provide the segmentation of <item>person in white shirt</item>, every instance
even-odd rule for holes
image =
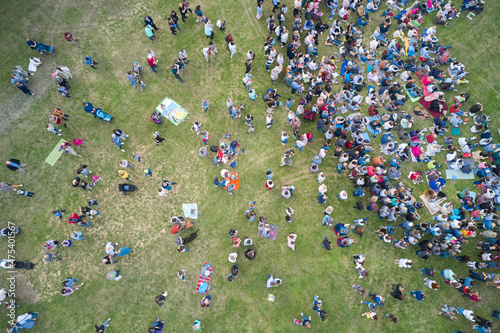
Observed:
[[[458,152],[454,151],[451,153],[446,154],[446,159],[447,161],[451,161],[455,159],[457,157],[457,153]]]
[[[339,11],[338,15],[339,15],[340,18],[344,20],[344,18],[348,18],[350,12],[349,11],[347,7],[342,7]]]
[[[236,52],[236,47],[234,43],[235,42],[231,42],[229,45],[229,49],[231,56],[232,59],[233,57]]]
[[[464,309],[462,308],[457,308],[458,312],[464,316],[467,319],[471,321],[475,322],[474,318],[474,314],[473,311]]]
[[[318,69],[318,65],[316,61],[315,60],[311,60],[308,65],[309,69],[312,71],[314,71]]]
[[[403,258],[399,259],[396,259],[395,262],[400,268],[411,268],[413,264],[412,260],[407,259]]]
[[[106,253],[112,256],[114,256],[116,253],[114,247],[114,246],[119,244],[115,243],[117,244],[114,244],[110,242],[109,241],[106,245]]]

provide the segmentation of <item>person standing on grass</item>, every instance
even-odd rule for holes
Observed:
[[[149,25],[148,24],[145,28],[145,32],[147,37],[151,40],[154,41],[154,37],[155,39],[153,28]]]
[[[263,8],[262,1],[259,1],[257,5],[257,13],[256,17],[259,21],[262,17],[263,13]]]
[[[144,19],[145,27],[149,26],[148,25],[155,29],[155,30],[159,30],[155,24],[153,20],[150,16],[148,16],[144,17]]]
[[[174,27],[178,29],[180,32],[181,30],[178,23],[179,19],[175,11],[176,10],[172,10],[171,14],[170,18],[171,16],[173,23],[174,21]]]
[[[168,20],[168,24],[171,31],[174,36],[176,36],[176,25],[174,21],[173,21],[171,17],[169,17]]]
[[[122,152],[126,152],[125,151],[122,147],[122,143],[123,144],[121,140],[121,136],[118,135],[114,133],[112,135],[112,142],[117,145]]]
[[[180,71],[178,66],[175,64],[173,64],[171,69],[172,73],[175,77],[175,78],[179,80],[180,82],[185,83],[181,78],[179,74]]]
[[[156,58],[154,51],[150,50],[148,50],[147,61],[151,68],[153,72],[157,73],[156,69],[158,61]]]
[[[67,41],[68,42],[72,43],[76,48],[77,46],[78,45],[74,42],[79,40],[77,39],[79,38],[75,38],[70,32],[64,32],[64,37]]]
[[[278,0],[272,0],[273,4],[273,8],[272,12],[274,13],[276,9],[279,9],[280,1]]]
[[[181,61],[183,61],[183,62],[186,66],[189,62],[187,53],[185,49],[181,49],[179,52],[178,56]]]
[[[126,76],[127,78],[133,86],[135,89],[136,87],[136,81],[137,83],[135,75],[133,75],[131,71],[130,71],[126,73]]]
[[[70,79],[73,80],[73,77],[68,67],[61,66],[56,68],[56,75],[60,75],[66,80]]]
[[[213,39],[214,37],[213,26],[210,20],[208,20],[205,24],[204,28],[204,32],[207,37],[208,38]]]
[[[189,2],[186,0],[182,0],[182,2],[184,6],[187,10],[189,10],[190,13],[193,13],[193,11],[191,10]],[[187,14],[186,15],[187,17]]]
[[[249,59],[245,62],[245,65],[246,69],[245,74],[249,73],[251,70],[251,65],[252,61],[253,60]]]
[[[188,18],[188,13],[187,15],[188,8],[183,4],[185,3],[179,3],[179,11],[181,15],[181,20],[182,18],[183,23],[185,23],[185,19]]]
[[[165,137],[162,138],[157,130],[153,135],[153,137],[156,143],[156,146],[160,146],[158,145],[166,139]]]
[[[205,99],[202,100],[202,105],[201,103],[203,110],[204,108],[204,112],[207,112],[209,108],[209,104],[210,105],[208,101]]]
[[[225,39],[226,43],[226,49],[229,49],[229,44],[232,42],[234,42],[234,39],[231,34],[227,34],[229,35],[226,35]]]
[[[203,17],[203,13],[200,5],[197,5],[195,9],[195,14],[197,15],[197,19],[196,22],[201,22],[201,21]]]
[[[24,94],[32,96],[36,94],[34,93],[32,93],[29,89],[25,83],[20,82],[16,82],[16,87],[21,90]]]
[[[93,65],[95,65],[99,64],[93,60],[91,56],[85,56],[84,61],[85,64],[88,65],[94,69],[98,69]]]
[[[204,57],[206,61],[206,62],[210,62],[210,57],[209,59],[210,54],[210,50],[207,46],[206,48],[203,48],[202,51]]]
[[[236,52],[236,47],[234,43],[235,42],[230,42],[228,48],[230,52],[231,56],[232,59],[233,57]]]
[[[63,97],[70,98],[72,97],[69,92],[64,86],[58,85],[58,90],[57,88],[58,93],[62,95]]]

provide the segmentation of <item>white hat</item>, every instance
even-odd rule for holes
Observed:
[[[235,263],[238,255],[236,254],[238,253],[231,253],[228,258],[228,259],[231,263]]]

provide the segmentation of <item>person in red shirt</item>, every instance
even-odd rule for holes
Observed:
[[[77,213],[73,213],[70,217],[68,221],[69,224],[77,224],[80,220],[80,218],[78,214]]]
[[[476,302],[481,302],[482,300],[479,296],[478,292],[476,292],[471,294],[470,293],[469,298],[472,300]]]
[[[155,53],[151,54],[151,52],[148,54],[147,61],[151,68],[154,73],[158,72],[155,69],[157,66],[158,61],[157,60],[154,54]]]
[[[227,45],[226,49],[230,48],[229,47],[229,44],[232,42],[234,42],[234,40],[231,34],[227,34],[225,38],[226,44],[227,44],[226,47]]]
[[[76,47],[78,45],[74,42],[77,41],[79,40],[73,36],[70,32],[64,32],[64,37],[67,41],[71,43]]]

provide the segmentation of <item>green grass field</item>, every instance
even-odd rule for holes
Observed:
[[[343,203],[334,198],[343,188],[351,192],[352,186],[344,174],[336,174],[337,160],[330,154],[319,167],[327,174],[329,204],[335,208],[335,220],[350,223],[356,218],[367,217],[369,221],[363,239],[349,248],[326,251],[320,245],[325,235],[335,240],[333,229],[320,226],[325,205],[316,204],[317,178],[308,171],[310,161],[324,143],[313,123],[303,123],[302,131],[313,131],[316,141],[295,156],[293,168],[279,168],[279,157],[294,144],[280,145],[281,130],[290,131],[283,105],[274,113],[275,123],[271,130],[265,130],[265,106],[260,98],[268,87],[277,86],[284,102],[291,92],[282,82],[273,85],[265,68],[263,45],[267,32],[266,22],[255,20],[255,0],[202,2],[203,12],[215,22],[219,19],[227,20],[226,31],[234,36],[238,52],[232,60],[224,49],[224,33],[214,32],[218,54],[206,63],[200,50],[208,45],[202,26],[192,13],[175,38],[170,32],[165,18],[179,3],[172,1],[44,1],[7,2],[0,9],[3,43],[1,56],[0,154],[2,161],[17,157],[29,166],[24,174],[0,168],[0,181],[18,184],[37,194],[31,199],[13,193],[0,193],[0,228],[10,221],[23,229],[16,241],[16,258],[37,263],[35,270],[17,272],[18,315],[32,310],[40,313],[34,332],[91,332],[111,316],[110,332],[143,333],[158,316],[167,322],[165,332],[188,332],[194,320],[201,319],[203,332],[286,332],[305,329],[293,326],[292,317],[299,318],[301,312],[313,318],[312,325],[315,332],[431,332],[472,331],[472,323],[461,317],[454,323],[436,315],[440,302],[471,310],[488,319],[493,308],[499,308],[498,290],[482,285],[473,288],[485,297],[482,303],[471,302],[436,277],[442,288],[433,292],[423,285],[422,267],[451,268],[462,278],[468,275],[466,266],[451,259],[433,257],[424,262],[415,256],[416,247],[403,251],[380,241],[372,231],[390,222],[379,220],[375,213],[354,211],[355,197]],[[451,28],[438,27],[438,37],[442,45],[454,45],[451,54],[466,66],[470,84],[458,87],[472,96],[468,106],[480,101],[493,119],[490,127],[495,133],[500,123],[494,114],[499,99],[498,46],[500,5],[489,1],[484,12],[471,21],[463,16],[451,22]],[[189,129],[193,120],[199,120],[210,133],[209,146],[229,130],[246,151],[239,159],[240,189],[233,196],[213,187],[213,179],[221,170],[197,155],[202,139]],[[43,263],[43,241],[68,239],[71,232],[80,229],[52,216],[51,210],[67,208],[66,218],[92,198],[98,198],[101,218],[92,220],[94,226],[83,230],[87,240],[59,250],[63,261]],[[43,162],[60,138],[44,130],[53,107],[59,107],[71,116],[67,129],[62,129],[62,139],[82,138],[86,144],[81,159],[66,154],[52,167]],[[57,47],[56,57],[46,56],[28,85],[38,95],[28,98],[9,83],[12,66],[21,65],[27,70],[29,57],[37,55],[24,44],[27,36]],[[188,246],[190,253],[177,253],[169,218],[182,213],[182,203],[197,202],[202,213],[194,228],[199,230],[198,238]],[[386,303],[377,314],[393,313],[401,320],[396,326],[386,318],[376,322],[360,317],[368,308],[350,286],[359,282],[367,290],[386,296]],[[168,122],[158,127],[148,118],[166,95],[174,99],[190,112],[189,120],[176,127]],[[238,249],[239,274],[233,284],[226,281],[231,265],[226,257],[233,251],[228,232],[232,228],[253,239],[257,257],[252,262],[244,258],[244,246]],[[130,172],[138,192],[121,197],[113,188],[121,180],[117,175],[122,157],[132,161],[132,150],[141,154],[143,162]],[[281,227],[277,242],[257,237],[257,220],[250,224],[243,214],[249,200],[257,200],[256,213]],[[212,286],[213,303],[207,310],[197,306],[202,296],[193,292],[204,261],[215,264]],[[72,187],[70,183],[79,164],[89,164],[89,169],[104,179],[89,193]],[[247,134],[243,119],[231,120],[224,103],[228,97],[247,106],[247,111],[255,117],[256,133]],[[58,95],[50,74],[61,64],[72,70],[71,100]],[[249,48],[257,53],[252,72],[258,98],[252,102],[240,83],[245,71],[244,60]],[[107,241],[134,248],[134,253],[110,267],[101,263]],[[132,88],[125,75],[137,59],[145,69],[143,79],[147,86],[143,92]],[[116,117],[115,124],[101,123],[82,110],[82,102],[89,101]],[[179,83],[169,70],[181,47],[186,49],[191,60]],[[60,296],[61,283],[68,275],[86,283],[71,297]],[[350,256],[364,252],[369,276],[359,281]],[[161,29],[153,43],[144,35],[143,16],[150,14]],[[120,152],[110,139],[113,128],[120,128],[130,136],[124,143],[125,153]],[[319,295],[330,318],[322,323],[312,310],[313,295]],[[163,178],[178,182],[169,198],[159,198],[156,191]],[[404,284],[407,299],[399,303],[388,295],[392,283]],[[159,63],[158,74],[152,73],[146,61],[147,49],[155,50]],[[445,192],[453,199],[456,191],[470,185],[470,181],[450,181]],[[281,197],[279,187],[284,184],[295,185],[295,195],[288,202]],[[268,290],[264,284],[269,273],[284,280],[280,287]],[[401,180],[410,187],[407,175],[410,170],[423,170],[424,165],[405,163]],[[273,169],[276,186],[271,192],[264,188],[266,170]],[[398,258],[414,259],[415,268],[398,269],[393,261]],[[299,235],[294,253],[284,243],[289,232]],[[118,268],[124,278],[116,282],[106,280],[106,272]],[[79,39],[77,48],[63,40],[63,31],[70,31]],[[428,297],[421,303],[409,296],[409,290],[423,290]],[[157,307],[153,298],[165,290],[169,292],[165,306]],[[295,211],[293,224],[284,223],[284,210],[290,205]],[[83,64],[83,56],[90,55],[99,63],[97,71]],[[366,28],[365,44],[379,20],[380,11]],[[157,148],[151,136],[157,130],[168,139]],[[291,32],[293,1],[289,1],[285,24]],[[327,36],[320,36],[320,55],[338,51],[323,45]],[[7,239],[0,239],[0,259],[7,256]],[[201,98],[211,101],[209,113],[201,111]],[[176,275],[179,269],[187,269],[187,282],[182,282]],[[478,252],[468,243],[462,253],[476,256]],[[272,8],[271,1],[264,1],[264,19]],[[153,178],[143,178],[142,169],[151,167]],[[0,273],[0,288],[7,285],[5,270]],[[7,324],[6,310],[2,307],[0,325]],[[264,300],[270,291],[277,297],[274,303]],[[417,128],[429,127],[430,122],[417,120]],[[426,184],[414,188],[419,196],[426,188]],[[416,104],[406,103],[403,109],[411,112]],[[423,221],[430,218],[426,210],[419,211]],[[434,12],[423,23],[429,28]],[[401,228],[396,228],[395,236],[402,238]]]

